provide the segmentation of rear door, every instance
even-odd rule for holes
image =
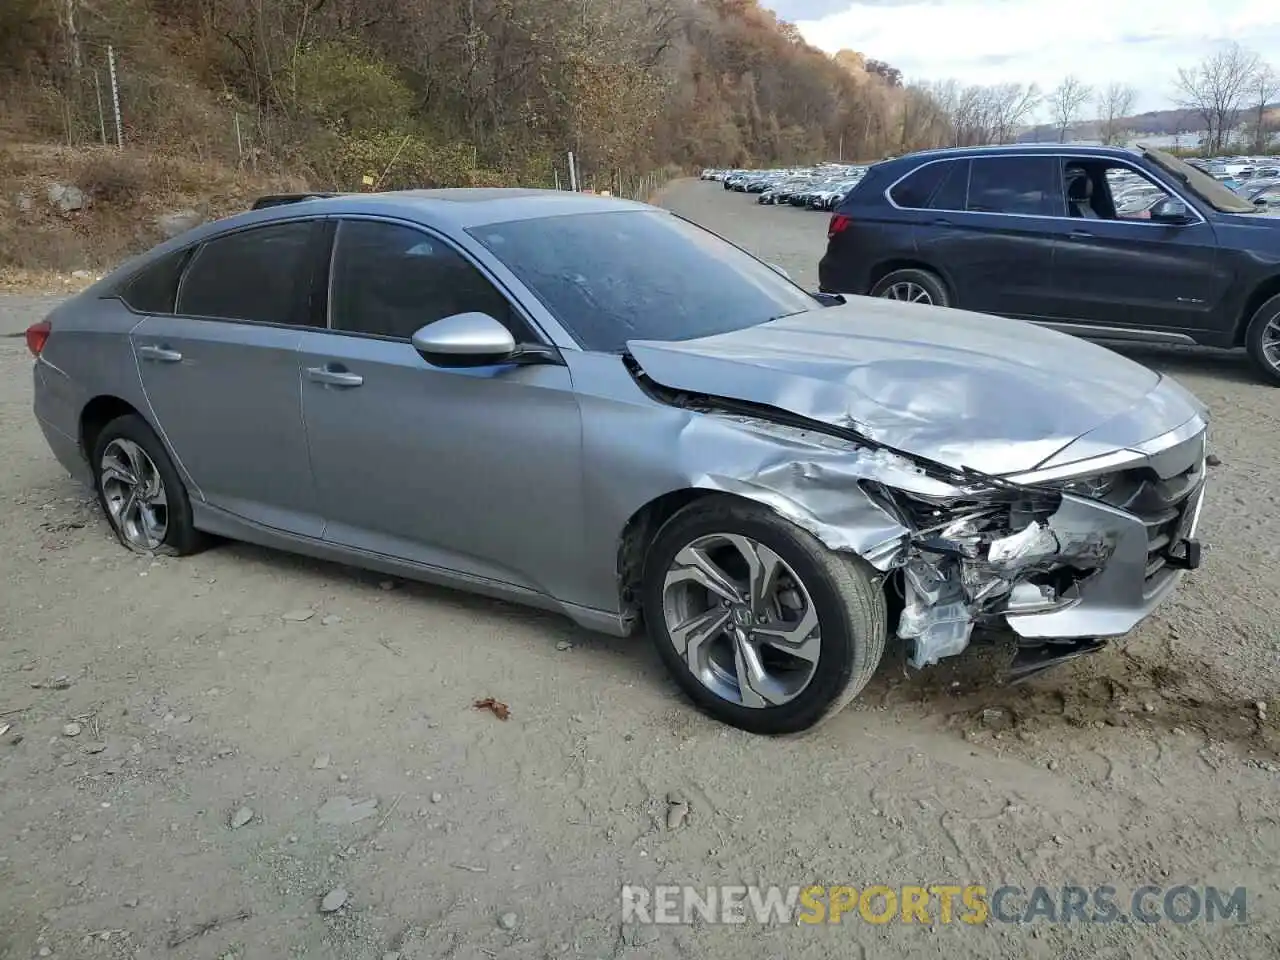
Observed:
[[[1061,231],[1058,219],[1065,214],[1056,158],[1038,155],[1010,155],[939,161],[948,168],[930,197],[916,229],[917,245],[922,261],[939,265],[954,292],[956,307],[1017,317],[1037,317],[1051,288],[1056,244]]]
[[[257,227],[209,240],[194,251],[179,284],[173,313],[149,313],[132,332],[131,341],[153,418],[183,468],[207,503],[238,517],[291,533],[318,537],[324,524],[317,510],[302,421],[297,349],[309,317],[314,262],[323,242],[321,220],[299,220]]]

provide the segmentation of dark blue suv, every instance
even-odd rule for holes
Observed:
[[[828,248],[818,267],[822,292],[870,295],[1017,317],[1086,337],[1245,348],[1265,380],[1280,386],[1280,217],[1266,215],[1201,171],[1159,150],[1057,145],[1021,145],[928,151],[876,164],[836,209],[828,229]]]

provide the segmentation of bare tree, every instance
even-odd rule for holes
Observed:
[[[1234,42],[1222,47],[1193,67],[1177,69],[1176,93],[1179,104],[1196,112],[1205,124],[1207,136],[1205,142],[1206,148],[1213,153],[1221,153],[1233,128],[1238,121],[1240,108],[1250,89],[1251,82],[1259,67],[1259,57]]]
[[[1092,95],[1092,89],[1073,75],[1068,75],[1056,89],[1049,94],[1049,102],[1052,118],[1059,131],[1059,140],[1065,143],[1069,129],[1079,120],[1084,105]]]
[[[1014,140],[1019,128],[1043,98],[1035,82],[1025,86],[1017,83],[1007,83],[992,88],[991,102],[992,106],[992,138],[997,143],[1008,143]]]
[[[1260,154],[1266,150],[1270,137],[1270,132],[1267,127],[1267,109],[1273,99],[1280,95],[1280,76],[1269,64],[1259,64],[1255,69],[1249,87],[1249,95],[1253,105],[1254,150]]]
[[[1098,92],[1097,99],[1099,134],[1103,144],[1110,145],[1115,143],[1123,132],[1119,122],[1131,115],[1138,92],[1131,86],[1113,82]]]

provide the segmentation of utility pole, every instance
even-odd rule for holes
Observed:
[[[123,135],[121,115],[119,90],[117,76],[116,61],[113,46],[108,44],[107,52],[110,83],[116,130],[117,147],[123,149]]]

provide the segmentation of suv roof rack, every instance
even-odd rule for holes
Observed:
[[[252,204],[251,210],[257,210],[315,199],[327,199],[341,195],[337,193],[325,192],[312,192],[309,193],[269,195],[260,197]]]

